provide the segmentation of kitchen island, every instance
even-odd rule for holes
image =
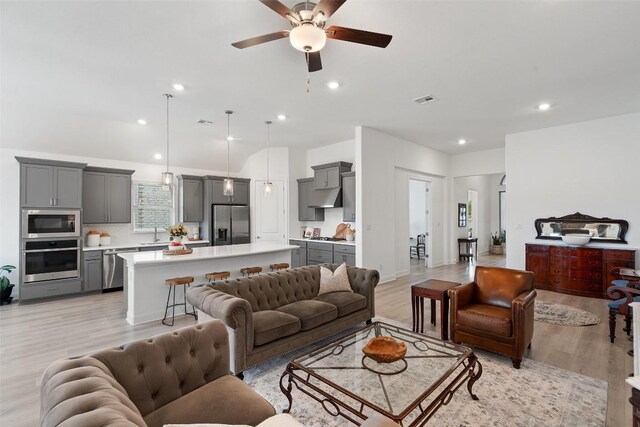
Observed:
[[[240,276],[240,267],[261,266],[264,272],[268,272],[271,263],[291,262],[291,251],[298,247],[283,243],[253,243],[248,244],[194,248],[193,253],[185,255],[164,255],[162,251],[138,252],[117,254],[125,261],[125,281],[124,288],[127,311],[126,319],[129,324],[134,325],[163,319],[168,291],[165,280],[173,277],[193,276],[195,280],[191,286],[207,282],[204,274],[217,271],[231,271],[231,278]],[[179,289],[176,293],[176,303],[183,302],[183,294]],[[176,314],[181,313],[179,307]]]

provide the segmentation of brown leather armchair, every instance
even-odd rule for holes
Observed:
[[[467,344],[509,356],[512,360],[514,368],[519,369],[526,347],[530,348],[534,327],[534,303],[536,295],[533,285],[533,272],[502,268],[477,266],[475,272],[474,282],[458,286],[449,290],[451,305],[451,333],[453,342]]]

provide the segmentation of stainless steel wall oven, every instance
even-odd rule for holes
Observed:
[[[60,239],[58,240],[36,241],[23,241],[22,256],[22,278],[24,283],[35,282],[67,278],[80,278],[80,239]]]

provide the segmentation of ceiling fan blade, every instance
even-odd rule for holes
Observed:
[[[288,19],[286,15],[290,13],[290,9],[280,2],[281,1],[275,0],[258,0],[262,3],[283,17]]]
[[[314,16],[321,11],[324,15],[324,20],[328,19],[332,14],[346,2],[346,0],[321,0],[315,7],[313,11]]]
[[[250,38],[239,42],[232,43],[232,47],[233,46],[239,49],[242,49],[260,44],[284,38],[288,37],[289,31],[280,31],[278,32],[272,33]]]
[[[310,72],[314,72],[318,71],[322,69],[322,64],[321,60],[320,51],[316,51],[318,52],[307,53],[308,57],[308,71]]]
[[[387,47],[393,36],[384,34],[354,29],[338,26],[332,26],[325,30],[328,38],[351,42],[367,45],[383,48]]]

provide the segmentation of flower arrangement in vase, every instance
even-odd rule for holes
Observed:
[[[187,227],[182,224],[177,224],[169,227],[169,231],[170,239],[171,243],[169,245],[169,249],[181,249],[184,247],[182,243],[182,239],[187,236],[189,231]]]

